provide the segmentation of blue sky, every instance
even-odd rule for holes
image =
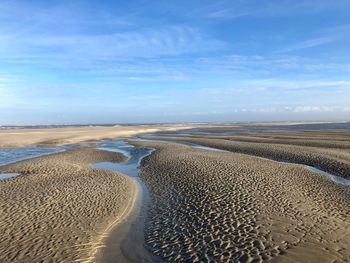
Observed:
[[[211,1],[171,0],[147,1],[100,1],[0,0],[0,124],[102,123],[125,122],[176,122],[302,120],[339,120],[350,119],[350,2],[346,0],[329,1],[323,0]]]

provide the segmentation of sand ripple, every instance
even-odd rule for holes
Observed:
[[[108,161],[121,161],[126,158],[116,153],[98,151],[91,148],[83,148],[21,162],[1,168],[1,172],[17,172],[23,175],[8,180],[0,181],[0,262],[70,262],[87,260],[98,246],[99,238],[110,222],[120,215],[131,198],[133,184],[131,179],[108,171],[92,169],[88,166],[91,162]]]
[[[148,186],[154,202],[150,209],[146,235],[147,245],[152,252],[169,262],[255,262],[271,260],[281,262],[330,262],[334,260],[343,261],[350,260],[348,248],[350,244],[350,192],[349,187],[338,185],[324,177],[316,175],[301,167],[281,164],[241,154],[212,152],[194,149],[181,145],[147,142],[136,142],[135,144],[155,147],[159,150],[145,160],[141,176]]]

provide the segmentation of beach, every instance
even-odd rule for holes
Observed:
[[[78,133],[69,139],[62,137],[66,128],[35,139],[31,138],[43,146],[82,142],[94,140],[91,144],[82,143],[71,147],[64,147],[64,151],[0,166],[0,174],[16,173],[20,175],[0,181],[0,230],[2,234],[0,241],[0,262],[230,262],[350,262],[350,185],[342,182],[349,182],[350,160],[349,133],[347,129],[299,130],[292,126],[284,130],[270,131],[277,126],[222,126],[204,126],[178,131],[179,127],[169,127],[166,134],[162,133],[147,134],[118,140],[100,140],[97,138],[109,138],[113,133],[91,133],[90,127],[85,128],[89,139]],[[24,139],[18,141],[19,145],[33,145]],[[122,165],[124,170],[113,169]],[[103,166],[91,166],[98,163]]]
[[[350,263],[350,0],[218,1],[122,1],[100,0],[48,1],[0,0],[0,263],[264,263]]]

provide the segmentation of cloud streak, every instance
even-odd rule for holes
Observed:
[[[350,37],[349,2],[341,0],[337,2],[304,0],[300,1],[227,1],[158,1],[150,3],[140,0],[126,2],[104,1],[63,0],[58,2],[36,0],[30,1],[0,1],[0,98],[3,116],[11,116],[14,110],[21,108],[18,112],[32,112],[33,116],[43,110],[57,114],[60,105],[96,116],[107,114],[118,116],[130,109],[129,118],[142,114],[169,116],[174,113],[182,116],[192,111],[201,116],[213,114],[217,112],[232,114],[232,109],[243,110],[239,114],[255,109],[266,109],[268,105],[283,111],[282,107],[330,107],[334,106],[345,107],[350,99],[349,83],[350,63],[350,50],[347,44]]]

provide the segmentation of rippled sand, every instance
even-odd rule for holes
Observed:
[[[350,178],[350,149],[336,148],[338,141],[329,138],[327,143],[334,146],[326,148],[323,143],[323,147],[312,146],[306,146],[296,145],[288,141],[277,143],[268,143],[245,141],[244,137],[239,141],[235,140],[236,136],[233,136],[234,139],[228,141],[227,136],[218,137],[220,136],[207,136],[186,137],[171,137],[167,136],[151,137],[143,137],[148,138],[173,141],[191,142],[205,146],[212,147],[234,152],[247,154],[271,159],[279,161],[293,162],[301,164],[310,165],[333,174],[341,176],[346,178]],[[322,142],[314,141],[314,143],[320,144]],[[342,144],[345,148],[347,142]]]
[[[142,162],[142,178],[149,189],[150,196],[153,201],[150,205],[145,226],[145,247],[158,258],[168,262],[346,262],[350,261],[350,187],[335,183],[329,177],[316,174],[301,166],[274,162],[259,157],[306,164],[349,178],[350,164],[349,132],[341,131],[303,132],[261,132],[253,134],[198,135],[183,137],[167,136],[151,137],[157,139],[190,142],[226,150],[230,152],[217,152],[192,148],[187,146],[171,143],[136,141],[135,145],[157,148],[155,152]],[[0,181],[0,262],[94,262],[96,253],[106,243],[111,229],[115,229],[115,224],[130,208],[135,199],[137,188],[133,180],[113,172],[94,169],[89,166],[93,162],[119,162],[125,160],[124,156],[91,148],[80,148],[64,152],[0,167],[0,173],[19,173],[23,175]],[[81,134],[77,137],[67,137],[51,140],[41,141],[48,144],[88,139]],[[93,138],[102,138],[102,133],[93,134]]]
[[[146,235],[147,246],[154,253],[169,262],[256,262],[270,260],[274,262],[342,262],[350,260],[350,187],[336,184],[327,177],[315,174],[300,166],[282,164],[239,153],[210,152],[191,148],[187,146],[168,143],[146,142],[134,142],[134,144],[154,147],[159,150],[143,161],[142,176],[150,190],[153,203],[150,209]]]
[[[81,148],[66,152],[20,162],[0,168],[0,172],[17,172],[23,175],[11,179],[0,181],[0,262],[87,262],[102,243],[101,239],[109,225],[124,213],[135,192],[135,184],[130,178],[108,171],[89,168],[89,163],[105,161],[119,162],[125,160],[124,156],[115,153],[100,151],[90,148]]]
[[[306,146],[326,148],[350,149],[350,134],[348,130],[332,130],[334,131],[329,131],[287,132],[262,132],[251,134],[225,135],[193,135],[194,138],[219,139],[234,140],[232,141],[252,142],[274,144],[291,145]]]

